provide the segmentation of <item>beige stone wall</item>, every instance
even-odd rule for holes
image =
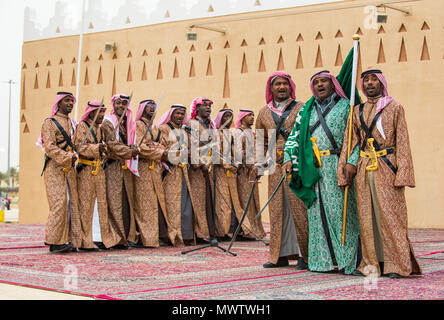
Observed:
[[[319,70],[328,69],[336,75],[352,46],[352,34],[361,33],[361,51],[360,68],[378,67],[383,70],[389,82],[389,93],[405,107],[415,167],[417,187],[406,191],[409,214],[409,227],[444,228],[444,198],[442,194],[444,174],[441,164],[444,152],[441,146],[443,136],[441,123],[444,118],[442,82],[444,71],[443,2],[434,0],[406,1],[399,4],[413,9],[411,17],[387,8],[388,22],[373,29],[365,29],[363,7],[373,1],[345,1],[341,3],[255,13],[191,21],[174,22],[144,27],[85,35],[83,46],[80,85],[79,119],[88,100],[104,98],[107,107],[113,93],[134,93],[133,104],[134,113],[140,100],[147,98],[157,99],[163,93],[159,115],[175,102],[188,106],[195,96],[207,96],[215,102],[213,116],[225,105],[237,111],[241,108],[260,109],[265,103],[264,91],[267,77],[275,70],[282,69],[291,74],[297,85],[297,98],[306,102],[311,95],[308,85],[310,76]],[[78,36],[23,43],[20,167],[20,223],[46,222],[48,212],[44,182],[40,176],[44,154],[35,144],[43,121],[50,113],[52,102],[57,91],[75,91],[77,64]],[[197,41],[187,41],[186,34],[189,24],[204,23],[226,29],[226,34],[198,29]],[[117,47],[116,55],[104,52],[105,42],[115,42]],[[266,179],[262,179],[260,190],[262,203],[266,202]]]

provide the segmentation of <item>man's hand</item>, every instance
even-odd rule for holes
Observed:
[[[292,170],[292,163],[293,162],[289,161],[287,162],[284,164],[283,164],[282,168],[287,175],[290,174],[291,174]]]
[[[284,159],[284,152],[282,151],[277,151],[276,154],[276,163],[278,164],[282,164]]]
[[[139,154],[140,153],[138,148],[135,147],[137,146],[131,145],[130,148],[132,153],[131,157],[134,158],[138,156]]]
[[[344,168],[343,171],[345,178],[347,182],[347,186],[352,186],[353,182],[353,180],[357,172],[357,168],[355,166],[348,163],[347,163]]]
[[[77,154],[73,153],[72,154],[72,164],[74,165],[78,158]]]
[[[101,155],[105,153],[106,149],[106,145],[102,143],[100,143],[99,146],[99,152]]]

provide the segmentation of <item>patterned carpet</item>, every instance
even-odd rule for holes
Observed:
[[[0,228],[0,282],[39,288],[88,296],[100,299],[112,299],[135,300],[139,299],[162,300],[272,300],[425,300],[444,299],[444,230],[423,230],[411,229],[409,235],[425,275],[393,280],[385,277],[374,280],[334,273],[318,273],[295,270],[293,260],[289,267],[274,269],[263,269],[262,264],[268,260],[268,247],[261,242],[236,242],[231,250],[238,255],[234,257],[217,248],[212,247],[187,254],[180,254],[185,248],[162,247],[158,249],[142,249],[116,250],[62,254],[50,254],[43,243],[44,233],[44,225],[20,225],[2,224]],[[221,246],[227,248],[230,243],[222,241]]]

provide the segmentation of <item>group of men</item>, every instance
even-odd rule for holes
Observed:
[[[154,248],[168,243],[174,246],[194,245],[216,239],[230,240],[240,231],[238,239],[261,240],[266,236],[259,213],[261,209],[257,181],[267,172],[268,184],[270,228],[269,261],[262,267],[273,268],[289,266],[289,260],[297,259],[296,268],[319,272],[337,271],[353,275],[385,274],[395,278],[421,272],[408,237],[407,215],[404,187],[414,187],[413,165],[403,107],[388,95],[387,84],[381,70],[368,70],[361,75],[362,89],[368,100],[356,107],[350,120],[350,102],[336,78],[327,71],[318,72],[309,80],[313,98],[307,103],[296,100],[296,84],[286,72],[274,72],[266,83],[266,104],[256,116],[252,110],[240,109],[233,130],[234,112],[227,108],[220,110],[213,121],[211,117],[213,101],[200,97],[193,100],[188,118],[186,106],[175,104],[153,124],[157,114],[157,106],[154,100],[141,100],[134,121],[130,104],[132,97],[119,94],[112,97],[109,115],[102,101],[90,101],[78,125],[69,116],[76,101],[71,93],[59,92],[52,108],[52,115],[44,121],[38,143],[45,151],[44,177],[50,212],[47,225],[45,242],[52,252],[67,252],[75,250],[120,249],[147,247]],[[343,235],[343,205],[347,207],[345,235]]]

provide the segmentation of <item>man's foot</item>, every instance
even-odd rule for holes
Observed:
[[[50,252],[54,253],[58,253],[71,252],[73,248],[71,244],[65,244],[61,245],[50,245]]]
[[[361,272],[357,269],[355,269],[351,274],[351,275],[356,276],[365,276],[361,273],[363,272]]]
[[[296,269],[299,270],[304,270],[308,269],[308,265],[301,256],[300,258],[299,256],[298,260],[298,264],[297,262]]]
[[[111,249],[122,250],[127,250],[128,248],[128,246],[124,245],[116,245],[112,247],[111,248]]]
[[[159,239],[159,246],[168,246],[169,245],[167,240],[165,240]]]
[[[104,242],[94,242],[95,245],[101,250],[110,250],[110,249],[106,247],[103,243]]]
[[[196,244],[209,244],[209,240],[200,238],[196,238]]]
[[[97,251],[100,249],[96,248],[79,248],[80,251],[91,252]]]
[[[398,279],[402,278],[402,276],[396,273],[389,273],[388,276],[390,279]]]
[[[288,259],[285,257],[280,257],[277,262],[278,263],[274,264],[270,262],[265,263],[263,266],[265,268],[272,268],[285,267],[289,265]]]
[[[128,241],[129,246],[135,248],[144,248],[144,246],[142,244],[138,243],[134,243],[130,241]]]

